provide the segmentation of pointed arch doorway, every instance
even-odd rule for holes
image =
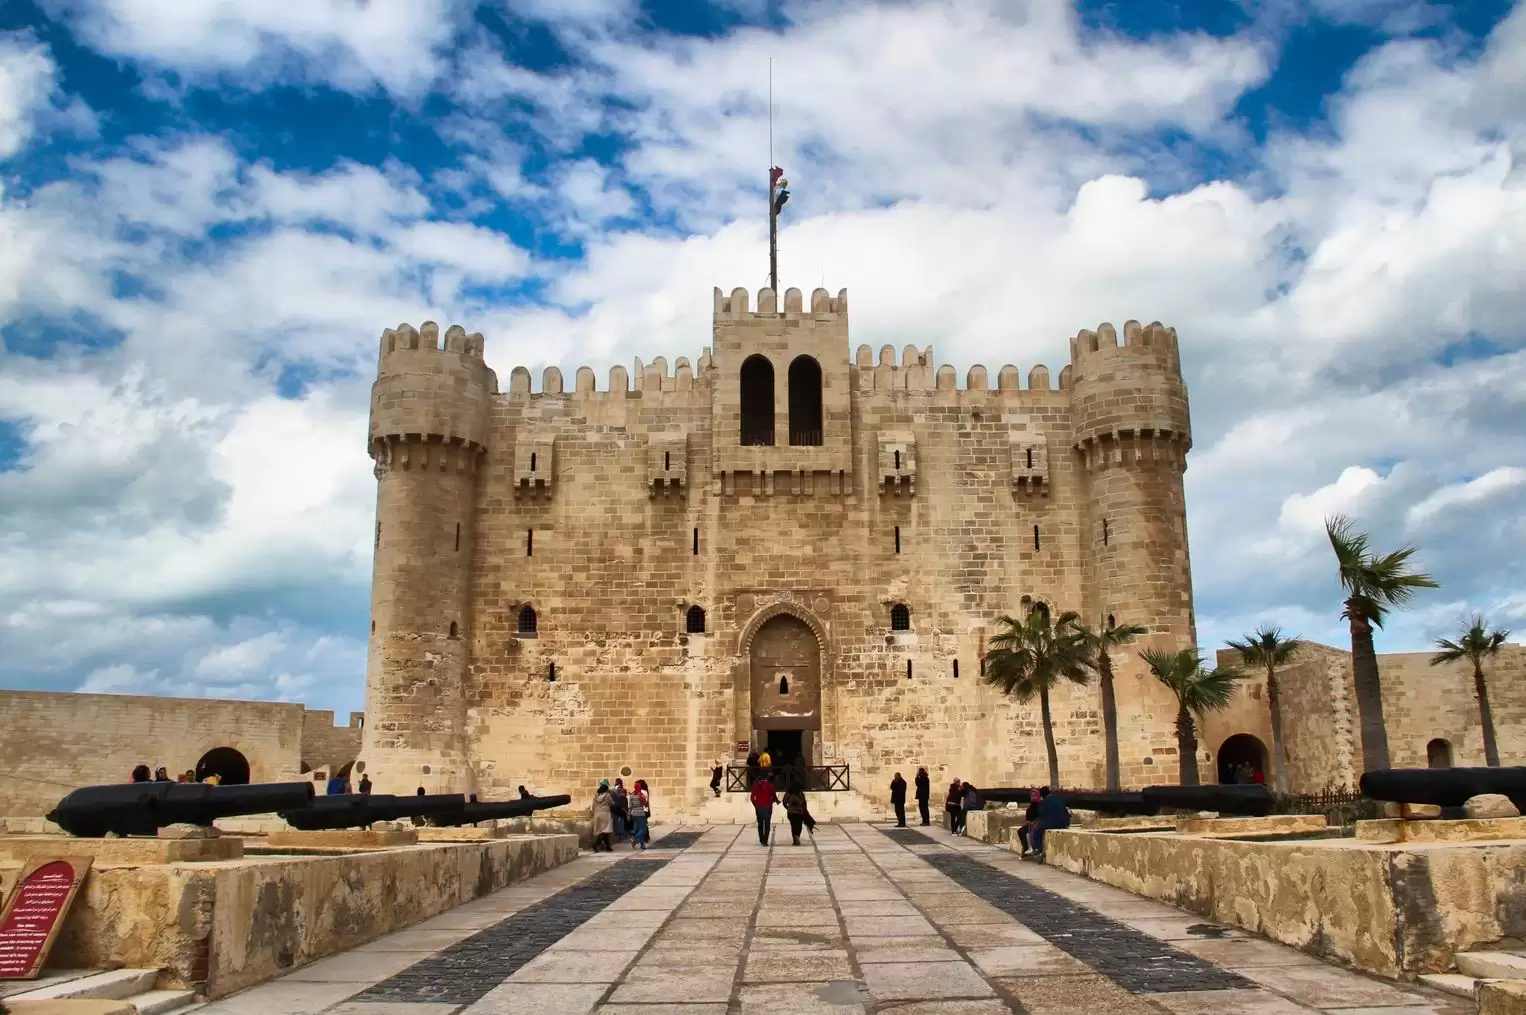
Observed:
[[[800,761],[806,765],[820,764],[822,646],[813,628],[794,613],[781,612],[764,621],[752,638],[748,655],[753,750],[767,750],[775,767]]]

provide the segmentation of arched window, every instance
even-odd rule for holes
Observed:
[[[891,606],[890,617],[892,631],[910,631],[911,627],[909,610],[906,605],[898,603]]]
[[[788,695],[789,691],[789,684],[787,676],[781,676],[778,687],[779,695]]]
[[[1040,601],[1033,605],[1032,612],[1040,615],[1047,622],[1051,619],[1051,614],[1049,606],[1045,603]]]
[[[448,637],[454,639],[458,637],[458,622],[452,621],[449,626],[449,632]]]
[[[763,355],[752,355],[743,362],[740,372],[740,403],[741,423],[740,442],[742,446],[774,446],[775,439],[774,373],[772,363]]]
[[[706,615],[704,609],[697,605],[691,605],[686,612],[685,624],[687,634],[705,633],[706,627]]]
[[[1438,769],[1452,768],[1452,747],[1448,740],[1442,738],[1438,738],[1430,741],[1427,745],[1427,763],[1429,768]]]
[[[538,618],[535,610],[529,604],[525,604],[519,609],[517,617],[517,633],[521,635],[535,635],[538,631]]]
[[[802,355],[792,360],[788,373],[789,439],[790,446],[820,446],[823,442],[822,389],[822,372],[819,364],[812,356]]]

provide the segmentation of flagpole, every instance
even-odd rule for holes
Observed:
[[[772,76],[772,57],[769,61],[768,82],[769,142],[769,178],[768,197],[769,219],[769,271],[770,287],[778,301],[777,240],[777,209],[775,199],[775,182],[778,175],[774,172],[773,149],[773,99]]]

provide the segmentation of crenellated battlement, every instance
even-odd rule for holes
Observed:
[[[632,392],[667,392],[691,390],[704,382],[712,368],[711,351],[707,348],[702,351],[696,366],[692,365],[687,357],[677,357],[670,372],[667,358],[659,356],[648,364],[636,357],[632,370],[618,364],[609,369],[607,387],[601,390],[597,385],[597,375],[591,367],[584,365],[575,370],[572,390],[567,390],[562,370],[556,366],[547,366],[542,370],[539,389],[534,386],[533,376],[528,368],[516,365],[510,373],[509,389],[504,394],[510,397],[561,395],[572,397],[596,397],[623,396]]]
[[[1101,323],[1095,331],[1082,330],[1070,342],[1071,361],[1078,375],[1088,370],[1106,369],[1115,360],[1127,358],[1133,361],[1150,360],[1166,368],[1172,376],[1180,378],[1180,356],[1177,334],[1174,328],[1168,328],[1157,321],[1145,326],[1134,320],[1125,321],[1121,344],[1117,331],[1111,323]]]
[[[485,340],[481,333],[468,333],[461,325],[451,325],[441,337],[438,323],[426,320],[417,330],[407,322],[383,331],[380,342],[379,359],[379,373],[389,373],[389,364],[397,370],[398,364],[394,357],[398,354],[429,351],[454,353],[482,363]]]
[[[846,316],[848,310],[847,289],[841,289],[835,298],[824,288],[817,288],[812,292],[809,307],[805,307],[802,290],[793,287],[785,290],[782,311],[777,305],[777,296],[773,289],[765,287],[758,290],[756,311],[750,310],[748,289],[740,287],[733,289],[728,296],[717,286],[714,290],[714,316],[717,320],[745,318],[751,316],[801,315],[806,316],[834,315]]]

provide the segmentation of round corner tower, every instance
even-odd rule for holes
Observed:
[[[483,360],[483,337],[451,326],[441,343],[437,324],[426,322],[418,331],[405,324],[382,334],[377,378],[372,390],[368,446],[378,482],[371,625],[368,654],[362,760],[379,793],[411,794],[420,785],[432,792],[468,792],[475,788],[466,741],[466,678],[469,659],[471,556],[477,475],[485,456],[496,377]]]
[[[1173,650],[1196,645],[1183,480],[1191,438],[1187,389],[1182,378],[1176,331],[1156,322],[1144,327],[1129,320],[1120,343],[1112,325],[1102,324],[1096,332],[1083,331],[1071,341],[1071,406],[1074,446],[1087,478],[1087,531],[1082,545],[1088,548],[1083,619],[1092,625],[1137,624],[1148,629],[1139,645]],[[1151,677],[1134,647],[1119,652],[1115,667],[1121,783],[1126,787],[1177,781],[1174,698]]]

